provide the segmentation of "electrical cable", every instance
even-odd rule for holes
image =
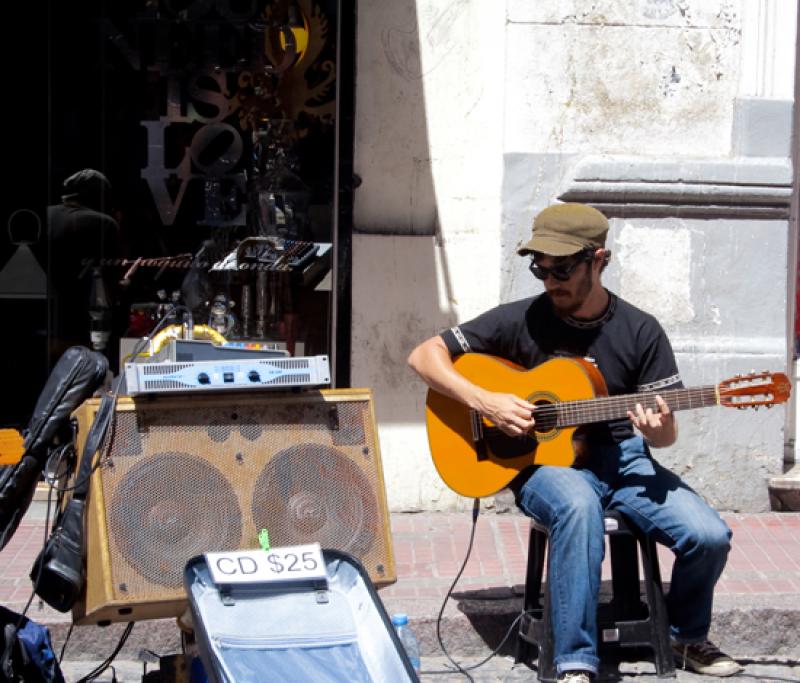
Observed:
[[[474,679],[470,675],[459,663],[455,661],[447,650],[444,644],[441,633],[441,623],[444,610],[448,601],[466,566],[471,555],[480,507],[480,498],[475,498],[473,502],[472,517],[472,523],[468,545],[465,557],[453,581],[450,586],[444,599],[437,617],[436,626],[436,630],[437,640],[440,648],[457,672],[463,674],[470,682],[474,683]],[[443,671],[428,671],[420,673],[435,674],[452,674],[453,670],[447,670]]]
[[[114,427],[116,422],[113,418],[115,405],[124,376],[121,371],[113,384],[110,393],[111,399],[110,408],[103,418],[108,424],[101,426],[103,433],[110,429],[108,437],[104,439],[106,448],[97,448],[101,456],[89,469],[87,476],[89,478],[100,465],[102,460],[102,453],[111,449],[114,438]],[[158,322],[151,333],[150,337],[143,337],[135,346],[132,355],[135,359],[147,343],[149,339],[162,328],[174,312],[180,309],[189,310],[182,306],[173,306]],[[106,661],[100,671],[92,672],[87,680],[98,675],[107,669],[120,650],[132,629],[134,622],[129,622],[129,626],[123,634],[120,644]],[[76,490],[86,484],[88,479],[82,481],[76,481],[70,486],[61,486],[59,492],[59,498],[63,497],[65,493]],[[59,661],[62,661],[74,624],[70,628],[63,644]],[[36,592],[41,575],[41,568],[34,583],[34,587],[29,606]],[[49,482],[51,493],[55,486],[54,482]],[[45,538],[45,544],[47,540],[47,532]],[[95,457],[92,453],[90,457]]]
[[[52,498],[57,486],[57,481],[48,480],[48,494],[45,518],[43,548],[46,547],[48,539],[52,530],[52,526],[56,520],[56,515],[51,522]],[[20,630],[37,592],[41,578],[44,565],[40,562],[33,584],[31,594],[17,621],[15,632]],[[110,420],[113,413],[113,405],[116,401],[116,397],[122,380],[121,374],[112,388],[112,408],[106,416],[106,420]],[[64,486],[58,488],[58,500],[62,500],[65,493],[77,489],[79,482],[70,487]],[[2,661],[6,661],[14,642],[10,639],[3,654]],[[63,659],[63,654],[72,631],[71,626],[62,648],[61,656]],[[61,452],[55,450],[48,458],[45,468],[49,465],[50,459]],[[101,458],[93,467],[92,472],[99,465]],[[113,441],[113,431],[109,443]]]
[[[125,644],[136,622],[128,622],[114,650],[105,661],[100,664],[88,674],[76,682],[78,683],[88,683],[96,678],[112,665],[112,663]]]
[[[14,635],[16,635],[22,627],[29,609],[36,595],[36,588],[41,577],[42,566],[40,566],[34,583],[34,587],[26,604],[19,616],[14,628]],[[53,487],[48,488],[48,494],[45,519],[45,532],[43,546],[46,545],[49,534],[50,517],[51,513]],[[6,662],[10,656],[15,640],[15,638],[9,638],[5,646],[0,662]]]
[[[106,451],[113,442],[114,407],[124,376],[121,371],[119,375],[115,380],[109,393],[111,397],[111,408],[104,417],[110,424],[102,429],[112,428],[110,434],[106,440],[106,449],[98,448],[98,452]],[[148,336],[143,337],[135,346],[132,353],[134,358],[138,355],[155,333],[161,329],[174,313],[181,310],[192,315],[188,308],[182,305],[174,305],[162,317]],[[52,530],[51,526],[55,519],[51,523],[52,496],[57,484],[57,480],[48,480],[48,494],[45,518],[43,548],[46,544]],[[15,633],[21,628],[36,594],[44,565],[40,565],[36,577],[33,582],[32,592],[15,625]],[[86,479],[74,482],[71,486],[64,485],[58,487],[58,501],[62,500],[64,495],[87,483],[93,472],[99,467],[102,460],[102,455],[91,467]],[[0,662],[7,661],[13,647],[14,639],[9,639],[3,652]],[[72,625],[62,646],[59,662],[63,659],[67,644],[72,633]],[[107,661],[101,672],[106,669],[124,644],[124,639]],[[54,456],[61,453],[60,449],[50,454],[45,466],[45,470]],[[129,622],[130,629],[126,629],[128,633],[123,635],[126,641],[134,622]]]
[[[66,649],[72,634],[75,625],[73,620],[73,622],[71,622],[59,655],[58,661],[60,665],[63,661],[65,655]]]
[[[110,446],[113,442],[115,422],[112,418],[114,414],[114,408],[124,377],[122,370],[115,380],[109,392],[111,399],[110,408],[105,416],[108,425],[102,428],[104,432],[110,428],[110,434],[105,440],[105,448],[98,448],[98,452],[110,450]],[[141,338],[134,347],[130,355],[134,360],[147,344],[165,325],[177,311],[183,311],[191,315],[189,309],[182,305],[173,305],[162,317],[157,323],[149,335]],[[99,466],[102,461],[102,455],[91,467],[88,472],[86,478],[77,480],[68,486],[64,485],[60,487],[60,496],[73,491],[87,484],[90,477]]]
[[[453,669],[421,671],[421,673],[429,675],[438,675],[460,673],[470,681],[474,683],[474,679],[470,676],[469,672],[474,670],[485,664],[498,654],[518,624],[524,613],[523,611],[516,617],[495,649],[482,660],[475,664],[466,667],[454,660],[445,647],[441,634],[441,623],[444,610],[447,602],[451,597],[454,589],[465,569],[471,555],[480,508],[480,498],[475,498],[473,503],[472,516],[472,524],[468,546],[465,557],[457,574],[450,586],[441,606],[437,619],[436,628],[437,638],[440,648],[452,665]]]

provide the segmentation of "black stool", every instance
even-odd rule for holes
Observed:
[[[597,615],[600,646],[610,645],[636,647],[648,647],[653,648],[656,672],[659,677],[675,677],[675,670],[669,635],[667,616],[655,543],[616,511],[605,511],[605,531],[608,536],[612,577],[612,592],[610,600],[605,600],[602,590]],[[548,534],[544,527],[532,520],[530,528],[529,549],[524,599],[524,612],[520,625],[516,662],[533,660],[534,648],[538,651],[538,680],[550,682],[556,680],[549,590],[544,591],[543,606],[540,600],[542,595],[542,583]],[[637,547],[641,555],[644,574],[644,596],[646,603],[642,602]],[[552,568],[548,565],[548,576]]]

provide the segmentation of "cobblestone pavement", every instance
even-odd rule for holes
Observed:
[[[733,549],[716,593],[711,636],[722,648],[746,662],[745,671],[731,681],[800,681],[800,513],[725,513],[724,517],[734,531]],[[443,612],[442,633],[449,649],[461,661],[474,664],[489,652],[519,613],[526,565],[528,520],[517,514],[484,514],[479,518],[474,551],[454,594]],[[395,513],[390,517],[398,580],[378,593],[388,612],[407,612],[422,647],[424,672],[445,670],[446,659],[440,656],[435,627],[442,601],[462,561],[470,530],[469,513]],[[29,515],[0,556],[0,603],[19,612],[30,595],[31,583],[28,574],[43,540],[44,520]],[[143,648],[162,653],[176,653],[180,645],[174,619],[139,622],[115,666],[117,683],[142,680],[143,666],[136,658]],[[63,666],[68,682],[78,681],[115,648],[122,623],[104,629],[88,626],[74,629]],[[497,656],[471,674],[474,682],[536,681],[536,671]],[[617,681],[657,682],[652,664],[646,660],[615,665],[604,671],[598,683]],[[60,650],[71,620],[69,614],[61,614],[35,601],[28,616],[50,627],[56,649]],[[469,680],[457,673],[423,674],[423,683]],[[659,549],[663,577],[668,580],[672,557],[666,549]],[[674,681],[698,681],[710,679],[680,671]],[[114,679],[110,671],[96,680],[109,683]],[[610,575],[605,565],[604,580]]]
[[[657,678],[652,664],[645,662],[621,662],[602,672],[596,683],[615,683],[619,681],[650,683],[673,681],[680,683],[707,683],[716,679],[678,670],[674,679]],[[726,680],[732,683],[780,683],[800,681],[800,662],[768,660],[757,661],[745,659],[743,672]],[[535,670],[523,665],[515,665],[512,658],[496,657],[470,673],[474,683],[513,683],[525,681],[532,683],[537,680]],[[424,657],[422,661],[423,672],[421,678],[422,683],[462,683],[469,680],[465,675],[453,673],[432,673],[447,671],[449,663],[445,657]],[[141,662],[124,661],[115,663],[116,683],[132,683],[142,681],[143,667]],[[99,662],[66,662],[62,668],[68,683],[73,683],[92,670]],[[113,683],[111,670],[96,679],[97,683]],[[459,663],[466,667],[481,660],[470,660]],[[254,680],[241,683],[259,683]]]

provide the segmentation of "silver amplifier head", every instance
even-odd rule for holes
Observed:
[[[327,386],[331,381],[328,355],[312,356],[202,361],[187,362],[125,363],[125,374],[128,395],[160,393],[181,393],[200,391],[286,389]]]

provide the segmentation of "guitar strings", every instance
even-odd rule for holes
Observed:
[[[707,386],[669,390],[665,392],[644,392],[636,394],[602,397],[538,405],[533,415],[548,423],[554,421],[556,427],[572,426],[624,417],[634,407],[635,403],[650,403],[655,407],[655,395],[662,395],[674,410],[708,406],[718,404],[716,386]]]
[[[633,409],[636,403],[641,403],[647,407],[656,408],[655,397],[660,394],[667,402],[673,411],[712,406],[720,403],[716,384],[706,386],[674,389],[661,392],[655,391],[613,396],[603,396],[587,399],[537,404],[533,417],[545,427],[552,429],[606,421],[625,417],[628,411]],[[500,429],[494,426],[484,428],[491,433]]]

